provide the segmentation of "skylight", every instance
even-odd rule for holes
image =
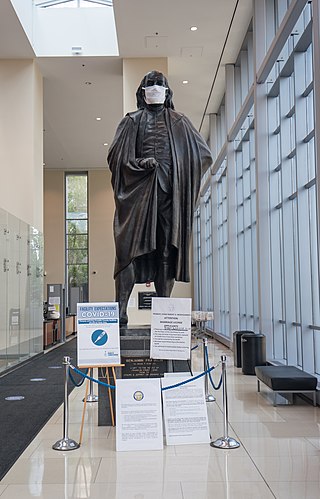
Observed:
[[[113,0],[34,0],[35,6],[43,8],[87,8],[98,7],[113,6]]]

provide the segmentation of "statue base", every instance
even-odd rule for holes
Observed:
[[[164,373],[169,372],[189,372],[188,362],[183,360],[166,360],[150,359],[150,341],[151,331],[150,326],[130,326],[125,328],[120,328],[120,339],[121,363],[125,365],[116,369],[116,374],[117,378],[128,379],[136,378],[163,377]],[[98,384],[98,426],[111,426],[111,417],[108,392],[107,388]],[[107,383],[104,370],[99,369],[99,380]],[[115,412],[115,390],[112,390],[113,407]],[[110,376],[110,385],[117,382]]]

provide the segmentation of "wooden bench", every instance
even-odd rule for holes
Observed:
[[[316,397],[317,379],[316,377],[293,366],[272,366],[256,366],[255,371],[257,378],[258,388],[258,392],[260,392],[260,382],[261,382],[268,386],[274,392],[274,401],[273,405],[276,406],[276,394],[279,393],[285,394],[304,393],[313,393],[313,405],[316,406]]]

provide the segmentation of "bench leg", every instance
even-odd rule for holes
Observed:
[[[316,390],[313,392],[313,406],[315,407],[317,406],[316,393],[317,393]]]
[[[257,391],[260,392],[260,381],[261,380],[257,379]]]
[[[273,391],[273,406],[276,407],[277,405],[277,393]]]

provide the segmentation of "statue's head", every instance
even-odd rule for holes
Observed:
[[[154,70],[146,74],[142,80],[136,92],[137,104],[138,109],[146,108],[148,104],[145,99],[146,95],[145,92],[145,88],[150,87],[158,86],[159,87],[164,87],[165,91],[164,92],[165,98],[164,103],[164,107],[174,109],[174,106],[172,100],[173,93],[169,86],[167,79],[162,73]]]

